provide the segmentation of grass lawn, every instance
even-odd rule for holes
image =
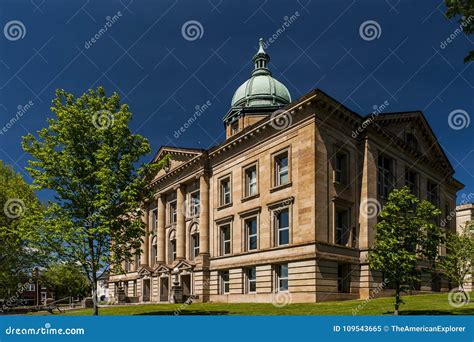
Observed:
[[[357,315],[393,315],[393,298],[380,298],[371,300],[366,303],[362,300],[327,302],[308,304],[291,304],[281,308],[276,307],[271,304],[251,303],[230,304],[212,303],[196,303],[191,305],[173,304],[148,304],[105,307],[100,309],[99,315],[174,315],[177,309],[181,315],[353,315],[353,310],[357,310]],[[401,307],[401,315],[474,315],[474,301],[459,308],[452,307],[448,302],[448,293],[401,297],[406,302]],[[91,309],[68,310],[64,315],[89,315],[93,313]],[[473,299],[474,293],[470,293]]]

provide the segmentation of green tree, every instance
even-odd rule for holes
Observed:
[[[46,212],[44,222],[35,232],[35,240],[38,246],[50,251],[57,257],[67,263],[81,265],[92,289],[94,306],[94,315],[98,315],[97,294],[96,290],[98,274],[110,265],[116,272],[122,271],[121,266],[122,262],[133,259],[133,255],[140,252],[141,237],[144,233],[141,204],[151,194],[147,185],[150,176],[163,164],[139,164],[140,158],[151,151],[147,139],[131,132],[128,126],[132,116],[128,106],[120,103],[120,99],[117,93],[107,97],[103,88],[93,89],[77,98],[72,94],[62,90],[57,90],[51,109],[55,117],[48,119],[49,127],[40,130],[37,137],[30,134],[24,137],[23,149],[34,157],[27,168],[34,180],[34,184],[40,189],[51,189],[56,193],[55,201],[50,204]]]
[[[18,288],[18,284],[24,282],[30,277],[34,266],[41,265],[44,261],[41,254],[36,250],[30,248],[27,235],[22,234],[22,227],[27,226],[34,226],[36,221],[35,216],[41,212],[41,206],[33,190],[24,180],[20,174],[15,173],[11,167],[7,166],[0,160],[0,298],[6,298],[17,294]]]
[[[83,297],[90,294],[90,285],[87,278],[84,274],[82,269],[76,265],[64,264],[54,264],[49,266],[46,270],[41,273],[40,278],[40,282],[46,286],[51,291],[55,294],[56,299],[61,299],[65,297]]]
[[[474,1],[470,0],[444,0],[447,7],[446,17],[451,18],[458,16],[461,16],[458,22],[459,22],[465,34],[470,34],[474,33]],[[469,62],[474,61],[474,50],[471,50],[468,55],[464,58],[464,62]]]
[[[401,189],[396,189],[391,192],[387,201],[379,215],[379,221],[376,225],[376,231],[375,242],[372,249],[369,253],[369,264],[372,269],[381,271],[390,284],[394,286],[395,291],[394,314],[398,316],[400,306],[403,302],[400,295],[406,291],[409,285],[419,280],[420,275],[416,268],[417,264],[421,259],[434,263],[438,253],[438,246],[443,240],[443,231],[434,222],[436,217],[440,214],[440,210],[428,201],[420,201],[410,192],[409,188],[405,187]]]
[[[439,264],[445,275],[448,280],[456,285],[464,295],[467,298],[464,288],[464,283],[468,275],[473,276],[471,275],[472,269],[472,265],[474,265],[474,238],[472,230],[474,229],[474,221],[468,222],[462,232],[458,232],[448,233],[446,243],[446,256],[442,258]]]

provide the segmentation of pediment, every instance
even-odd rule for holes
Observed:
[[[180,260],[174,265],[173,269],[177,268],[181,271],[189,271],[193,269],[194,268],[194,264],[192,264],[185,260]]]
[[[170,273],[172,269],[167,266],[163,264],[159,264],[161,265],[158,265],[154,268],[153,273],[155,275],[168,274]]]
[[[166,167],[158,171],[155,177],[156,179],[174,170],[190,160],[202,154],[203,150],[199,149],[164,146],[159,149],[152,162],[158,162],[164,158],[168,158]]]
[[[422,112],[420,111],[416,111],[414,112],[390,113],[380,115],[374,118],[375,122],[383,129],[398,137],[401,140],[405,142],[407,134],[413,134],[418,142],[418,148],[414,152],[422,155],[432,162],[440,166],[452,174],[454,170],[449,160],[443,150]]]
[[[137,272],[139,276],[139,277],[150,276],[151,276],[152,272],[152,270],[149,266],[145,265],[141,265]]]

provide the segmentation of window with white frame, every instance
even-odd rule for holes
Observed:
[[[246,246],[245,246],[247,251],[256,250],[258,247],[258,236],[257,217],[255,216],[251,217],[244,220],[244,225],[246,242]]]
[[[286,245],[290,243],[290,223],[289,208],[284,208],[282,209],[278,209],[273,212],[274,220],[275,242],[277,246]]]
[[[227,255],[231,253],[231,225],[229,224],[225,224],[220,226],[220,239],[221,255]]]
[[[171,263],[175,260],[176,260],[177,251],[176,238],[176,231],[174,230],[173,229],[170,233],[169,237],[168,248],[168,257],[169,263]]]
[[[195,260],[195,259],[199,254],[200,240],[198,225],[194,224],[191,229],[190,232],[190,248],[191,246],[190,254],[191,260]]]
[[[231,181],[230,177],[226,177],[220,180],[220,205],[227,205],[231,203],[232,202],[231,189]]]
[[[35,291],[36,287],[35,288],[35,284],[31,283],[28,283],[27,286],[27,291],[31,292],[34,291]]]
[[[249,197],[257,194],[257,168],[256,164],[246,168],[244,172],[244,176],[245,188],[244,197]]]
[[[151,258],[151,261],[152,265],[156,263],[157,257],[157,238],[155,235],[152,240]]]
[[[200,210],[200,192],[198,191],[196,191],[190,194],[190,203],[189,208],[190,216],[195,217],[195,216],[199,216]]]
[[[169,203],[169,215],[168,219],[170,224],[172,224],[176,223],[177,217],[177,202],[175,201]]]
[[[257,289],[256,269],[256,267],[250,267],[245,270],[246,278],[246,289],[247,293],[255,293]]]
[[[158,225],[158,211],[156,208],[151,211],[151,228],[152,234],[156,234]]]
[[[279,154],[274,157],[275,177],[275,186],[281,186],[289,183],[289,160],[288,151],[286,151]]]
[[[226,270],[224,271],[220,271],[220,293],[223,294],[228,294],[230,291],[229,272],[230,271]]]
[[[288,273],[288,264],[278,264],[280,265],[276,265],[275,274],[276,272],[276,290],[277,292],[284,291],[288,291],[288,278],[289,280]]]

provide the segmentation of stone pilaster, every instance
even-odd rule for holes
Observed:
[[[200,255],[205,259],[209,259],[209,229],[210,231],[209,222],[209,185],[207,177],[205,174],[200,176],[200,206],[199,227],[200,251]]]
[[[185,238],[186,240],[185,223],[185,192],[184,185],[180,185],[177,189],[177,206],[176,233],[176,237],[177,241],[176,242],[177,248],[176,259],[181,260],[185,259],[186,255],[186,243]]]
[[[157,252],[158,258],[157,263],[165,263],[166,259],[165,252],[165,243],[166,239],[165,237],[166,233],[165,228],[165,216],[166,218],[165,211],[165,195],[159,195],[157,200],[158,214],[158,219],[157,240],[158,238],[157,244],[158,254]]]
[[[144,208],[144,214],[142,220],[144,221],[145,225],[145,234],[142,239],[141,250],[142,250],[140,258],[140,261],[141,265],[148,265],[149,245],[148,243],[149,239],[148,233],[149,231],[149,211],[147,207],[145,210]]]

